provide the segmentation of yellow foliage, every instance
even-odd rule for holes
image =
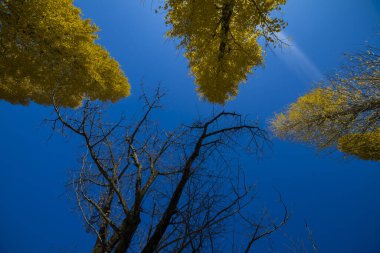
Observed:
[[[349,154],[356,156],[362,159],[380,161],[380,127],[376,131],[372,132],[363,133],[355,134],[349,134],[339,138],[338,143],[338,148],[342,151]]]
[[[0,98],[13,103],[27,104],[31,101],[47,105],[51,104],[53,94],[57,104],[64,106],[75,107],[79,105],[84,97],[95,99],[116,101],[130,94],[130,86],[119,65],[109,54],[106,50],[99,45],[95,44],[98,28],[88,20],[82,20],[79,9],[73,6],[72,0],[35,0],[31,1],[23,0],[4,0],[0,4]]]
[[[347,65],[333,77],[322,81],[320,87],[315,88],[310,92],[299,98],[296,102],[291,104],[286,112],[277,114],[271,123],[275,134],[279,137],[312,144],[321,149],[332,147],[336,147],[343,152],[356,156],[362,159],[375,160],[380,160],[380,132],[379,128],[380,116],[380,57],[374,51],[370,53],[358,56],[351,59],[348,65]]]
[[[310,142],[314,142],[320,148],[331,145],[331,142],[336,131],[340,130],[340,123],[336,120],[341,120],[342,125],[349,116],[345,115],[338,119],[335,114],[344,107],[348,97],[329,88],[316,88],[309,93],[299,98],[295,103],[291,104],[287,112],[278,114],[272,122],[272,126],[277,136],[284,138],[289,137],[297,141]]]
[[[191,71],[195,78],[198,92],[210,102],[223,104],[229,99],[237,95],[239,83],[244,82],[253,67],[263,64],[263,50],[257,40],[263,36],[269,42],[274,42],[275,33],[280,31],[286,25],[281,19],[269,17],[273,10],[280,10],[280,5],[285,4],[286,0],[194,0],[190,1],[176,0],[167,0],[166,6],[169,10],[166,17],[167,23],[171,25],[171,29],[168,33],[169,37],[181,39],[180,47],[184,47],[186,51],[185,55],[189,61]]]

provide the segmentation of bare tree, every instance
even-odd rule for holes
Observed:
[[[53,129],[71,133],[80,137],[83,143],[83,153],[81,157],[81,168],[72,181],[78,205],[88,230],[96,234],[96,242],[93,248],[93,253],[106,252],[124,253],[128,251],[133,252],[201,252],[220,252],[231,240],[227,238],[237,220],[248,226],[246,245],[239,247],[239,251],[249,252],[254,242],[276,231],[288,221],[288,213],[284,204],[284,218],[274,220],[266,214],[255,219],[250,214],[253,197],[252,187],[247,186],[238,168],[231,165],[239,156],[242,151],[259,152],[267,139],[263,130],[237,113],[223,111],[207,119],[198,120],[190,125],[183,125],[172,131],[165,131],[150,118],[153,111],[161,107],[160,101],[163,95],[158,88],[151,99],[143,93],[144,109],[139,120],[131,120],[123,117],[116,123],[106,123],[103,104],[86,101],[82,107],[76,110],[55,107],[56,118],[52,120]]]

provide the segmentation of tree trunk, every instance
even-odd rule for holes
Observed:
[[[129,247],[135,232],[136,232],[137,228],[140,223],[141,219],[140,218],[140,214],[135,214],[137,215],[131,215],[124,220],[122,225],[120,237],[116,245],[116,249],[115,249],[114,253],[125,253]]]
[[[190,169],[186,170],[185,170],[183,175],[175,191],[165,212],[162,218],[156,227],[156,229],[154,233],[151,238],[150,237],[146,245],[142,251],[142,253],[150,253],[155,252],[153,251],[157,249],[157,247],[165,232],[170,223],[170,221],[172,217],[176,212],[178,203],[181,197],[183,191],[188,180],[189,180],[190,174]]]

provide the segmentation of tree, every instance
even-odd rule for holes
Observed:
[[[280,42],[275,34],[286,26],[284,21],[271,15],[274,10],[279,11],[281,7],[287,0],[275,0],[271,1],[261,0],[196,0],[192,1],[172,0],[167,0],[164,9],[168,10],[165,22],[171,26],[168,36],[172,38],[177,38],[181,40],[179,47],[186,50],[185,55],[189,61],[191,71],[194,76],[200,95],[213,103],[223,104],[231,98],[237,95],[239,83],[245,81],[252,68],[263,64],[263,50],[257,40],[264,38],[267,43],[276,43]]]
[[[5,0],[0,2],[0,98],[12,103],[27,104],[32,101],[41,104],[47,105],[52,104],[51,97],[54,92],[56,102],[60,105],[74,107],[80,105],[85,96],[92,100],[99,99],[103,101],[115,101],[129,95],[130,86],[119,65],[104,48],[95,43],[98,29],[90,20],[81,18],[79,9],[73,6],[72,0],[55,1],[51,0],[35,0],[31,1],[23,0]]]
[[[334,76],[326,79],[316,88],[293,103],[285,113],[281,113],[276,116],[272,123],[273,128],[276,135],[282,138],[289,138],[298,141],[310,143],[321,149],[337,146],[339,150],[351,155],[354,155],[362,159],[380,161],[380,57],[376,49],[370,47],[367,52],[358,54],[351,57],[349,62]]]
[[[227,166],[238,154],[236,149],[243,147],[258,151],[266,139],[266,133],[255,124],[243,119],[241,115],[229,112],[221,112],[206,120],[199,120],[188,126],[184,125],[173,131],[165,131],[149,119],[152,111],[160,107],[161,94],[158,89],[152,100],[144,96],[145,108],[140,119],[129,124],[123,118],[115,124],[106,123],[103,116],[104,111],[99,103],[85,102],[82,109],[73,111],[54,106],[57,118],[52,120],[54,129],[58,129],[64,132],[68,130],[81,138],[84,144],[81,169],[71,182],[75,190],[78,205],[88,229],[96,235],[96,242],[92,252],[173,252],[220,252],[227,243],[223,236],[239,221],[249,227],[248,241],[237,250],[249,252],[254,242],[276,231],[288,221],[287,207],[281,220],[272,220],[267,212],[255,219],[247,206],[252,200],[251,188],[247,187],[243,181],[236,182]],[[241,142],[246,140],[246,146]]]

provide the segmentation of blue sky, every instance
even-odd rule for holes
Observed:
[[[84,252],[93,244],[92,237],[85,233],[79,214],[75,210],[75,202],[68,197],[65,185],[69,176],[68,171],[77,166],[78,144],[74,138],[67,139],[57,136],[49,139],[51,132],[48,125],[41,123],[51,115],[51,108],[36,105],[16,106],[0,101],[0,153],[0,225],[0,253],[17,252]],[[248,181],[257,184],[257,191],[261,201],[274,208],[275,188],[281,192],[293,215],[285,232],[294,238],[305,237],[304,220],[309,223],[321,252],[380,252],[380,197],[380,167],[378,163],[343,158],[338,152],[331,154],[319,153],[314,149],[301,144],[275,140],[271,150],[267,150],[260,160],[252,158],[244,159]],[[283,17],[289,24],[283,33],[292,46],[287,49],[268,50],[264,68],[257,69],[240,88],[239,95],[224,108],[238,111],[260,121],[263,125],[277,112],[313,87],[313,83],[323,74],[332,73],[344,60],[343,53],[361,51],[367,40],[373,44],[379,41],[375,34],[380,31],[380,2],[373,0],[289,0],[283,11]],[[134,112],[137,108],[138,84],[143,81],[147,89],[153,89],[160,81],[167,92],[164,111],[159,114],[163,127],[173,127],[180,122],[189,122],[197,117],[198,113],[207,115],[214,109],[222,109],[200,100],[196,93],[192,78],[189,74],[187,61],[175,47],[176,43],[164,37],[166,30],[162,14],[155,14],[150,1],[128,0],[76,0],[76,4],[81,7],[86,17],[93,19],[101,29],[100,41],[121,64],[132,85],[132,96],[116,104],[113,109],[116,116],[120,112]]]

